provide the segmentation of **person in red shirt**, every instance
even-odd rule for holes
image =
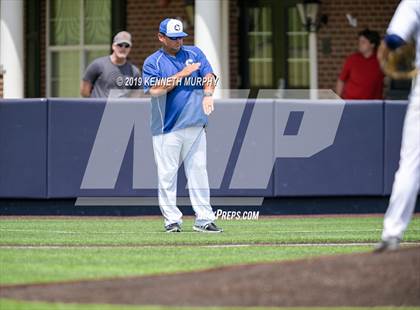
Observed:
[[[380,42],[380,37],[378,32],[366,29],[358,33],[358,52],[355,53],[348,56],[345,62],[336,85],[336,92],[342,99],[383,99],[384,76],[376,56],[376,50]]]

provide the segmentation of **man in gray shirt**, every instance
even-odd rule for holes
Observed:
[[[140,88],[140,73],[139,69],[128,61],[127,58],[131,50],[132,42],[130,33],[123,31],[115,35],[112,46],[113,53],[109,56],[106,56],[95,59],[87,68],[81,83],[80,92],[81,96],[95,98],[122,97],[129,97],[132,90]]]

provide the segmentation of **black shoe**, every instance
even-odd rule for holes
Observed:
[[[165,226],[166,232],[168,233],[181,232],[181,227],[178,223],[174,223],[172,224],[171,224],[167,226]]]
[[[206,233],[218,233],[223,232],[223,229],[222,229],[218,227],[213,223],[210,223],[203,226],[194,225],[193,228],[194,231]]]
[[[383,240],[375,246],[374,251],[375,253],[379,253],[387,251],[394,251],[400,248],[400,239],[396,237],[391,237],[391,238],[384,240]]]

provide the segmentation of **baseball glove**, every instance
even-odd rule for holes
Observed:
[[[420,71],[415,67],[414,63],[415,55],[415,48],[413,44],[406,44],[394,50],[389,49],[383,41],[378,50],[378,54],[377,54],[379,62],[384,73],[391,78],[397,80],[407,79],[411,79],[415,77]]]

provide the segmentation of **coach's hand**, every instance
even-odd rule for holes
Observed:
[[[203,103],[202,101],[204,113],[207,115],[210,115],[214,110],[214,101],[212,96],[205,96],[203,99]]]
[[[179,77],[183,78],[186,77],[190,76],[193,72],[197,71],[200,67],[201,63],[195,63],[188,65],[182,70],[178,73]]]

